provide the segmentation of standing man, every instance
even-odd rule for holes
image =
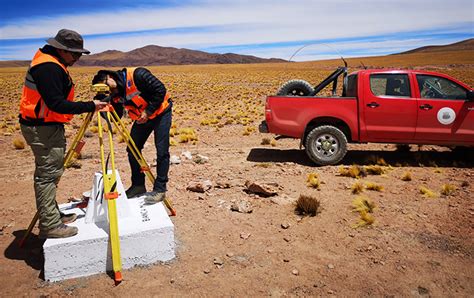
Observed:
[[[102,83],[107,84],[111,91],[112,103],[120,118],[123,114],[123,108],[127,109],[129,117],[134,121],[130,134],[137,147],[141,152],[149,136],[153,131],[157,157],[157,175],[152,192],[146,193],[145,177],[138,162],[134,157],[129,148],[127,149],[131,172],[132,186],[125,192],[128,198],[136,197],[145,193],[145,203],[153,204],[164,200],[167,188],[170,155],[169,150],[169,133],[172,121],[172,102],[164,84],[145,68],[125,68],[118,71],[100,70],[93,80],[93,84]]]
[[[90,112],[103,108],[106,104],[96,100],[87,102],[74,102],[74,84],[69,74],[67,67],[71,66],[80,58],[83,53],[87,54],[91,53],[83,47],[83,38],[76,31],[61,29],[55,37],[47,40],[47,45],[37,51],[26,74],[25,82],[21,99],[19,120],[22,133],[26,141],[31,148],[35,157],[34,185],[37,209],[39,213],[39,238],[62,238],[74,236],[78,233],[78,228],[65,225],[74,221],[78,217],[74,214],[66,215],[60,212],[56,200],[56,191],[57,185],[63,173],[63,165],[66,142],[64,131],[64,124],[70,121],[74,114]]]

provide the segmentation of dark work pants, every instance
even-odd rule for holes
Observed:
[[[169,107],[161,114],[143,124],[133,123],[130,134],[140,152],[141,152],[151,132],[154,132],[155,143],[157,158],[157,173],[155,182],[153,187],[153,191],[163,192],[167,191],[166,184],[168,181],[169,161],[170,157],[169,150],[169,141],[170,137],[169,133],[172,121],[172,105],[171,101]],[[145,174],[141,172],[140,165],[127,147],[128,157],[131,169],[132,177],[131,176],[132,185],[137,186],[145,185]]]

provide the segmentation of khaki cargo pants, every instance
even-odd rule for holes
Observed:
[[[60,213],[56,201],[56,190],[59,180],[63,173],[63,161],[65,152],[66,142],[63,125],[39,126],[28,126],[21,124],[21,131],[26,141],[31,148],[35,157],[34,187],[36,199],[36,205],[39,212],[39,226],[40,230],[48,230],[56,227],[61,224]]]

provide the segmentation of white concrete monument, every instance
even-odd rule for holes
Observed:
[[[79,216],[75,222],[69,225],[78,227],[79,231],[77,235],[69,238],[53,239],[46,240],[43,247],[45,260],[44,271],[45,281],[56,281],[112,271],[112,264],[109,234],[109,224],[107,214],[107,203],[103,197],[102,173],[95,173],[91,195],[86,209],[77,208],[77,203],[63,204],[59,206],[61,211],[65,213],[75,213]],[[118,171],[116,171],[117,179],[117,190],[120,196],[116,199],[122,264],[122,270],[139,265],[145,265],[172,260],[175,256],[174,226],[170,219],[163,203],[148,205],[144,204],[143,197],[127,199]]]

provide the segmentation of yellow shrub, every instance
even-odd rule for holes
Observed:
[[[422,185],[419,189],[421,194],[422,194],[426,197],[430,198],[434,198],[437,197],[437,194],[428,188],[423,186]]]
[[[411,181],[412,179],[411,173],[410,172],[406,172],[402,175],[401,180],[404,181]]]
[[[446,196],[448,196],[454,193],[456,189],[457,188],[453,185],[449,184],[445,184],[442,186],[441,193],[442,194]]]
[[[25,147],[25,143],[22,139],[18,138],[15,138],[13,141],[13,145],[15,149],[20,150],[24,149]]]

